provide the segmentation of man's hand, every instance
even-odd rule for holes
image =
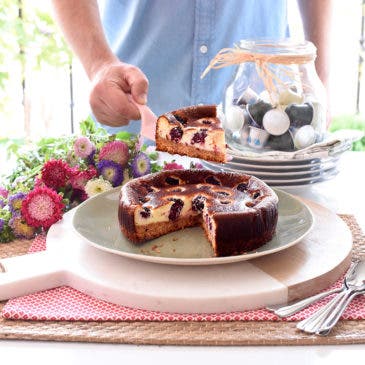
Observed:
[[[68,42],[80,60],[92,85],[90,96],[90,104],[95,116],[100,123],[115,127],[128,124],[130,120],[139,119],[140,115],[136,106],[130,102],[131,96],[138,104],[145,104],[147,100],[148,80],[141,70],[134,66],[119,61],[110,48],[105,37],[101,22],[97,0],[52,0],[55,16]]]
[[[140,114],[137,108],[130,100],[131,96],[138,104],[146,104],[147,100],[148,86],[148,81],[146,77],[140,69],[132,65],[116,61],[116,62],[104,64],[99,68],[91,78],[92,86],[90,94],[90,105],[95,116],[100,123],[110,126],[116,127],[128,124],[130,120],[140,119]]]

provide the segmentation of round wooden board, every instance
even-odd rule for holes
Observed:
[[[322,206],[311,201],[300,199],[311,208],[315,218],[314,226],[312,230],[301,243],[280,253],[261,258],[254,259],[252,263],[287,286],[288,290],[287,302],[297,299],[307,297],[316,293],[334,283],[348,268],[351,262],[352,236],[350,231],[345,222],[335,214]]]
[[[228,264],[207,266],[191,266],[163,265],[129,259],[96,249],[84,241],[74,230],[72,226],[73,211],[68,212],[47,237],[47,250],[39,253],[0,260],[6,272],[0,274],[0,300],[3,300],[62,285],[68,285],[82,292],[103,300],[130,307],[167,312],[186,313],[212,313],[238,311],[258,308],[285,302],[311,295],[327,287],[341,276],[350,264],[352,243],[351,232],[343,221],[334,213],[319,205],[309,201],[304,201],[311,209],[315,218],[314,228],[300,243],[283,251],[247,261]]]

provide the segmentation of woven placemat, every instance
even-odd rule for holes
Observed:
[[[305,334],[297,330],[295,322],[244,322],[240,321],[224,322],[157,322],[145,321],[123,322],[80,322],[58,321],[32,321],[6,320],[0,317],[0,339],[9,339],[88,342],[163,345],[301,345],[350,344],[365,343],[365,320],[353,321],[340,321],[328,337],[322,337]],[[353,258],[365,257],[365,237],[353,216],[349,215],[340,215],[352,231],[354,243],[353,252]],[[0,257],[7,257],[26,253],[31,241],[17,241],[10,244],[0,245]],[[0,302],[0,311],[3,306],[6,302]]]

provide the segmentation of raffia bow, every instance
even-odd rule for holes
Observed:
[[[270,95],[277,90],[275,83],[280,84],[285,84],[270,68],[270,64],[283,65],[282,72],[286,74],[290,78],[294,79],[297,74],[288,67],[284,66],[305,64],[314,60],[316,56],[314,51],[302,54],[284,53],[277,54],[259,53],[254,53],[240,48],[237,46],[233,48],[224,48],[219,51],[216,56],[212,59],[207,67],[201,75],[201,79],[204,78],[211,69],[218,69],[229,66],[249,62],[255,63],[257,71]],[[272,47],[272,44],[261,44],[260,47]]]

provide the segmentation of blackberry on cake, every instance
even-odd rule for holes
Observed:
[[[217,115],[217,109],[216,105],[201,105],[196,106],[192,106],[166,113],[160,116],[157,121],[156,132],[156,149],[161,151],[218,162],[226,162],[226,146],[224,130],[221,122]]]
[[[212,245],[215,256],[228,256],[240,254],[254,250],[271,240],[275,232],[278,216],[278,198],[274,191],[262,181],[253,176],[243,174],[192,169],[190,170],[169,170],[145,176],[130,181],[121,188],[119,207],[119,222],[122,233],[133,242],[137,244],[183,228],[200,225],[204,230],[207,238]]]

